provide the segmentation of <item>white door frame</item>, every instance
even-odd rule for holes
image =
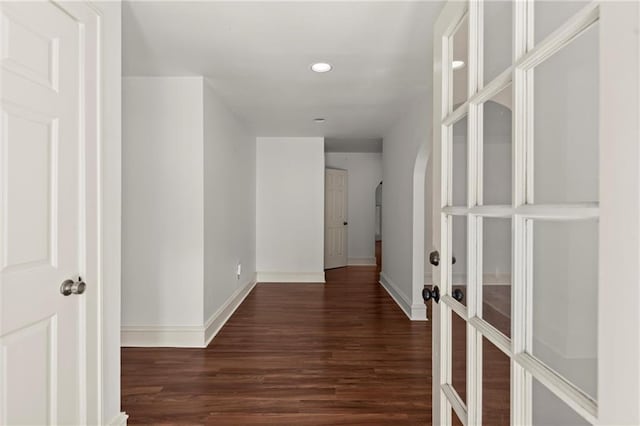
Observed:
[[[450,424],[452,408],[464,424],[480,424],[482,413],[478,402],[481,395],[481,347],[483,335],[511,359],[511,424],[531,425],[531,384],[534,377],[579,414],[592,423],[602,425],[640,424],[640,263],[640,78],[640,43],[637,31],[640,24],[640,5],[636,2],[592,2],[534,48],[533,41],[533,1],[514,2],[514,42],[515,64],[483,88],[481,73],[469,73],[469,100],[454,110],[449,105],[447,79],[442,72],[449,72],[449,38],[465,14],[469,13],[469,69],[473,71],[481,60],[475,31],[482,35],[481,1],[462,2],[450,1],[445,6],[436,24],[434,41],[433,128],[434,188],[433,237],[441,259],[451,258],[447,235],[442,235],[447,226],[446,214],[466,215],[470,217],[515,215],[513,252],[512,341],[505,337],[476,316],[478,301],[473,270],[468,273],[467,308],[451,297],[450,269],[445,262],[433,270],[434,284],[440,285],[441,301],[433,307],[433,424]],[[563,215],[569,218],[599,217],[598,346],[598,398],[595,402],[525,352],[528,336],[526,312],[530,310],[530,301],[527,297],[526,275],[518,258],[525,255],[527,243],[518,236],[528,218],[557,218]],[[566,208],[550,206],[521,206],[528,196],[525,188],[527,154],[532,110],[524,103],[528,89],[527,71],[567,44],[572,38],[596,20],[599,21],[600,47],[599,91],[600,113],[600,203],[577,206],[570,212]],[[468,207],[448,207],[448,181],[447,152],[441,148],[453,123],[469,113],[469,130],[478,125],[474,109],[509,84],[513,83],[514,103],[513,206],[476,207],[475,192],[469,184]],[[449,338],[451,330],[450,311],[467,320],[467,407],[449,384],[451,375]],[[467,229],[471,237],[468,257],[471,266],[477,232],[470,218]],[[474,136],[469,131],[469,150],[474,153]],[[476,167],[470,159],[469,171]]]

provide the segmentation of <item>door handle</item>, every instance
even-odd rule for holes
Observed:
[[[440,262],[440,256],[438,250],[430,252],[429,259],[430,263],[434,266],[438,266]],[[455,256],[452,256],[452,264],[456,264],[456,260]]]
[[[452,297],[459,302],[462,302],[464,295],[463,291],[460,289],[454,289],[452,293]]]
[[[345,226],[348,225],[348,222],[344,221],[346,222],[343,222],[344,227]]]
[[[82,278],[78,277],[78,281],[74,281],[70,279],[65,280],[60,287],[60,291],[62,295],[67,296],[74,294],[79,295],[84,293],[86,289],[86,283],[82,281]]]
[[[425,288],[422,291],[422,295],[425,302],[429,301],[429,300],[433,299],[435,303],[439,303],[440,298],[440,294],[438,286],[437,285],[432,288],[433,289]]]

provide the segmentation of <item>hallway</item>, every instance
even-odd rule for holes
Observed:
[[[431,389],[431,322],[410,322],[378,282],[376,267],[348,267],[326,271],[327,284],[258,284],[212,342],[207,349],[122,348],[122,408],[130,415],[129,424],[191,424],[244,425],[256,424],[293,425],[321,424],[424,425],[430,421]]]

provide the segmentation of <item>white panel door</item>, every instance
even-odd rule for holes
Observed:
[[[341,267],[346,266],[348,261],[347,254],[348,229],[347,214],[347,171],[336,169],[326,169],[325,174],[325,269]]]
[[[85,82],[84,29],[63,7],[49,2],[3,2],[0,15],[1,55],[0,180],[0,388],[0,423],[9,425],[82,424],[86,415],[85,301],[84,286],[79,277],[86,272],[85,171],[85,121],[84,110]],[[61,294],[61,284],[67,280],[67,284],[68,296]]]
[[[640,425],[640,334],[640,272],[639,125],[640,107],[640,2],[547,1],[448,1],[436,23],[434,43],[433,244],[437,249],[431,257],[436,291],[425,291],[425,298],[433,298],[433,425]]]

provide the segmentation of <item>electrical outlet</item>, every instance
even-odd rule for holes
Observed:
[[[237,266],[237,278],[239,281],[241,274],[242,270],[242,266],[241,263],[238,263]]]

